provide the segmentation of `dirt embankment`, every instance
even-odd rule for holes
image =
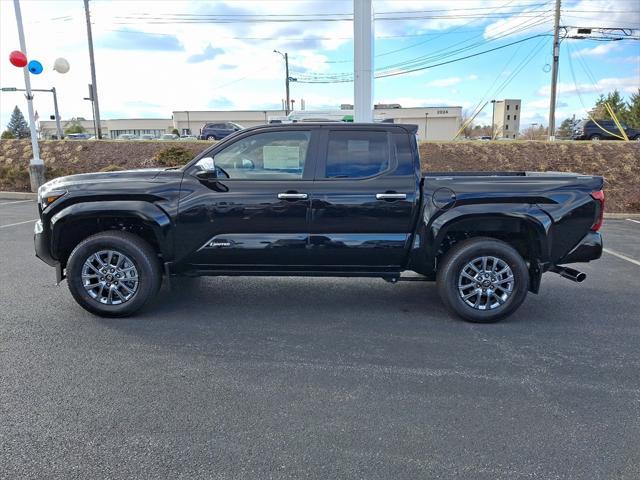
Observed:
[[[604,176],[607,199],[607,211],[612,212],[640,212],[640,142],[547,142],[529,141],[507,142],[432,142],[420,144],[423,171],[494,171],[499,170],[556,171],[573,172]],[[212,144],[208,142],[109,141],[41,141],[41,156],[47,165],[47,178],[76,173],[159,166],[166,162],[166,156],[159,159],[158,154],[176,146],[195,155]],[[0,190],[27,191],[29,187],[28,174],[28,164],[32,153],[30,142],[25,140],[0,140]]]

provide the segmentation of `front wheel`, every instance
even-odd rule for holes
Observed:
[[[211,135],[210,135],[206,137],[208,141],[209,140],[212,141],[217,140],[217,138],[215,136]]]
[[[529,278],[527,266],[521,255],[512,247],[503,241],[486,237],[480,237],[461,242],[453,247],[445,256],[438,269],[437,278],[437,286],[439,294],[447,309],[470,322],[483,323],[495,322],[511,314],[518,309],[526,297],[529,285]]]
[[[161,284],[161,271],[158,257],[149,244],[139,237],[130,233],[121,231],[108,231],[96,234],[82,241],[72,252],[67,263],[67,275],[69,290],[78,304],[91,313],[106,317],[124,317],[136,312],[155,296]]]

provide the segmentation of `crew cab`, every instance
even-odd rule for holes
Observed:
[[[207,149],[183,167],[72,175],[50,181],[39,189],[39,220],[35,227],[35,255],[56,268],[58,283],[66,276],[71,294],[84,309],[99,315],[113,317],[131,315],[153,298],[164,281],[176,275],[378,277],[393,283],[404,280],[436,281],[440,297],[450,311],[471,322],[494,322],[516,311],[529,292],[538,293],[543,272],[554,272],[579,283],[586,275],[566,265],[598,259],[602,251],[601,227],[604,208],[603,177],[564,173],[502,172],[422,173],[414,124],[300,123],[253,127],[238,132]]]

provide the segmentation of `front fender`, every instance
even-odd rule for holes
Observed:
[[[60,210],[51,219],[51,252],[55,258],[60,258],[60,252],[64,251],[66,247],[64,233],[65,229],[89,220],[101,222],[107,222],[114,219],[136,219],[151,231],[163,257],[167,260],[171,259],[173,251],[173,241],[171,223],[171,219],[167,213],[155,204],[149,202],[133,200],[125,200],[121,201],[108,201],[76,203]]]

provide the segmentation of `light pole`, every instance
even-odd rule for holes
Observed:
[[[374,14],[371,0],[353,0],[354,54],[354,122],[373,122],[374,67]]]
[[[290,80],[289,71],[288,54],[287,52],[283,53],[275,49],[274,48],[273,52],[281,55],[285,62],[285,79],[286,97],[286,101],[285,112],[287,116],[290,111],[290,85],[289,87]]]
[[[29,71],[25,66],[23,69],[24,75],[25,87],[29,118],[30,132],[33,157],[30,161],[30,185],[32,192],[36,192],[45,180],[45,170],[44,163],[40,157],[35,121],[33,105],[33,97],[31,89]],[[18,32],[21,51],[27,57],[26,45],[19,0],[14,0],[14,7]]]

